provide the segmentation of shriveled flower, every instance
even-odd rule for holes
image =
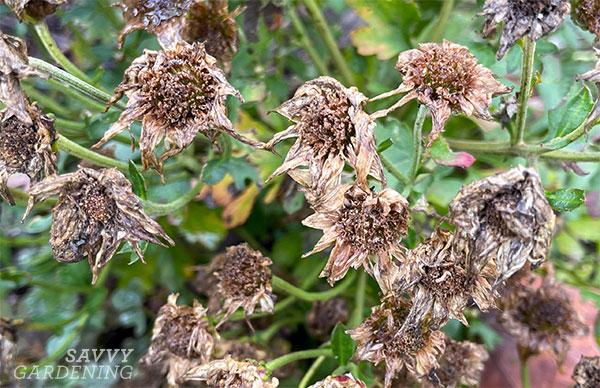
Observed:
[[[596,40],[600,39],[600,1],[596,0],[575,0],[572,14],[573,19],[578,25],[596,35]]]
[[[225,99],[227,95],[232,95],[242,100],[240,93],[228,83],[223,72],[215,65],[216,61],[213,57],[207,54],[202,43],[188,44],[180,41],[173,50],[151,51],[146,49],[144,54],[135,60],[125,73],[124,79],[117,88],[110,104],[114,103],[125,94],[128,98],[127,107],[117,122],[112,125],[95,147],[100,146],[132,124],[135,120],[142,120],[142,129],[140,140],[141,157],[144,168],[152,167],[161,173],[163,162],[168,158],[179,153],[192,142],[199,131],[214,142],[218,134],[224,133],[250,145],[257,146],[261,144],[237,133],[226,115]],[[158,158],[153,152],[164,139],[164,152]]]
[[[571,337],[587,335],[587,327],[580,319],[566,291],[550,277],[546,277],[538,288],[528,284],[519,283],[513,286],[501,302],[502,313],[498,320],[508,332],[517,338],[521,356],[525,358],[529,355],[533,355],[550,350],[561,364],[569,348]]]
[[[498,24],[503,24],[499,48],[497,52],[497,60],[502,59],[507,51],[522,37],[527,36],[534,41],[556,30],[570,11],[570,3],[565,0],[486,0],[482,14],[485,18],[483,29],[483,36],[488,37],[495,31]]]
[[[289,151],[282,165],[268,179],[290,171],[298,172],[290,176],[302,184],[307,186],[315,198],[321,197],[340,183],[338,182],[346,161],[356,171],[357,181],[365,183],[369,174],[381,181],[385,180],[381,162],[376,151],[373,129],[376,123],[362,110],[367,98],[354,87],[346,88],[336,80],[330,77],[319,77],[304,84],[296,92],[293,98],[283,103],[276,111],[295,123],[275,136],[267,143],[266,148],[271,148],[282,140],[294,137],[298,138]]]
[[[324,234],[316,244],[313,250],[303,256],[307,256],[323,250],[333,245],[328,261],[320,276],[326,277],[331,285],[344,277],[350,267],[357,269],[363,265],[368,272],[372,272],[368,257],[374,257],[376,265],[384,272],[391,268],[392,257],[399,257],[403,255],[403,249],[400,244],[400,240],[407,232],[409,216],[408,204],[405,198],[392,189],[387,188],[377,194],[356,184],[351,186],[339,186],[335,193],[323,207],[304,220],[303,224],[310,227],[323,230]]]
[[[17,350],[16,327],[15,329],[14,321],[8,318],[0,317],[0,383],[8,383],[7,387],[12,385],[14,374],[14,362]]]
[[[240,340],[221,340],[216,343],[213,355],[213,358],[223,358],[227,356],[240,361],[247,359],[251,359],[261,361],[267,359],[267,353],[255,343],[248,342],[244,342]]]
[[[336,297],[327,300],[314,302],[311,309],[308,314],[307,321],[308,329],[311,335],[319,339],[326,339],[329,335],[336,324],[345,322],[348,318],[349,313],[347,304],[345,299],[341,297]]]
[[[147,352],[139,361],[146,366],[155,366],[164,369],[167,373],[167,379],[170,385],[175,385],[184,381],[183,376],[190,368],[209,362],[214,348],[215,340],[205,309],[195,300],[193,306],[177,305],[178,294],[170,294],[166,304],[161,307],[153,326],[151,343]]]
[[[278,378],[270,377],[266,369],[255,361],[252,360],[238,361],[228,356],[223,359],[214,360],[206,364],[191,368],[184,376],[184,381],[204,381],[209,387],[222,388],[238,387],[249,388],[276,388],[279,384]]]
[[[96,282],[99,272],[111,259],[123,241],[127,241],[143,262],[143,253],[138,244],[141,240],[164,246],[175,244],[158,224],[144,213],[140,199],[133,194],[131,184],[122,173],[115,169],[101,169],[79,168],[76,172],[60,175],[53,175],[32,186],[29,191],[30,196],[26,216],[36,202],[43,201],[53,195],[59,195],[58,202],[52,210],[52,220],[50,243],[54,257],[58,262],[69,263],[77,262],[87,258],[93,274],[92,283]]]
[[[587,81],[595,83],[597,88],[600,94],[600,49],[594,48],[598,59],[597,63],[594,69],[583,74],[577,76],[577,80]],[[596,120],[600,119],[600,99],[597,99],[594,107],[588,118],[587,122],[592,123],[596,122]]]
[[[223,308],[224,316],[219,324],[224,323],[238,308],[242,307],[246,315],[252,314],[258,304],[264,312],[272,312],[274,307],[274,298],[271,285],[271,260],[263,255],[258,251],[251,249],[246,243],[228,247],[222,257],[215,259],[220,263],[213,274],[217,280],[217,292],[223,300]]]
[[[464,186],[449,206],[451,222],[457,227],[457,239],[465,243],[461,250],[467,253],[473,261],[482,263],[486,260],[494,260],[499,276],[498,281],[505,280],[521,268],[528,261],[535,267],[545,259],[551,243],[555,220],[555,215],[546,198],[539,176],[535,170],[519,166],[508,171],[485,178]]]
[[[374,100],[401,93],[409,92],[390,108],[373,114],[374,117],[384,116],[414,99],[429,108],[432,118],[432,128],[429,138],[429,145],[433,142],[443,130],[446,122],[453,112],[462,112],[469,116],[473,116],[487,120],[493,120],[488,108],[494,96],[506,93],[511,89],[496,80],[491,71],[478,63],[476,59],[466,47],[445,40],[441,43],[430,43],[420,44],[417,49],[413,49],[400,53],[396,64],[396,68],[404,78],[401,84],[396,90],[377,96]]]
[[[447,338],[444,352],[439,361],[439,366],[429,374],[429,381],[433,387],[441,387],[450,388],[466,386],[471,387],[478,387],[480,383],[482,373],[489,355],[484,346],[468,341],[456,341],[448,337]]]
[[[66,0],[3,0],[12,10],[17,16],[21,20],[27,17],[32,18],[36,20],[40,20],[53,13],[58,7],[66,2]]]
[[[347,332],[357,344],[356,358],[377,364],[385,360],[386,365],[385,386],[390,388],[394,377],[404,367],[418,379],[422,379],[430,370],[438,366],[437,359],[444,349],[445,343],[443,332],[430,329],[428,320],[415,321],[410,318],[411,304],[402,300],[391,297],[384,299],[380,305],[374,307],[370,316],[358,327]]]
[[[430,238],[409,252],[405,264],[398,269],[399,274],[394,285],[394,292],[399,293],[413,291],[413,305],[423,313],[431,312],[433,321],[440,326],[446,323],[449,318],[456,319],[468,326],[468,322],[462,313],[471,299],[484,311],[493,306],[496,294],[493,290],[489,280],[496,276],[494,261],[487,261],[483,269],[478,262],[473,262],[455,247],[455,235],[442,229],[436,229]]]
[[[580,360],[575,367],[573,371],[572,377],[575,382],[575,388],[595,388],[600,387],[600,356],[588,357],[582,355]]]
[[[366,388],[366,384],[360,380],[352,376],[352,374],[344,374],[346,375],[332,376],[328,376],[324,379],[310,386],[309,388]]]
[[[14,205],[14,201],[7,187],[7,181],[11,175],[20,173],[28,175],[32,183],[38,182],[44,176],[48,176],[56,173],[56,156],[52,151],[52,146],[56,136],[52,120],[43,114],[39,108],[26,102],[25,107],[28,121],[24,122],[17,116],[11,115],[9,110],[0,111],[0,198]]]

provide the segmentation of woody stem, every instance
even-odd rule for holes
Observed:
[[[321,292],[309,292],[301,289],[276,276],[272,276],[272,284],[273,288],[286,293],[299,299],[311,302],[327,300],[336,296],[345,291],[352,283],[356,274],[353,272],[347,276],[339,285],[327,291]]]
[[[268,371],[271,372],[292,362],[305,359],[321,357],[321,356],[330,357],[334,356],[332,350],[327,348],[319,349],[304,350],[291,353],[282,356],[268,362],[267,362],[265,366]]]
[[[517,121],[516,133],[511,138],[511,145],[520,145],[524,144],[524,139],[527,116],[528,102],[530,95],[533,81],[534,63],[536,43],[528,37],[524,37],[523,59],[521,79],[518,102]]]

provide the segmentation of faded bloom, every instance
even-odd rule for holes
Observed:
[[[587,81],[595,83],[597,88],[600,94],[600,49],[594,48],[598,59],[597,63],[594,69],[578,76],[577,78],[578,80]],[[600,118],[600,99],[597,98],[595,105],[587,120],[588,123],[593,123]]]
[[[277,378],[269,378],[269,374],[265,368],[253,360],[238,361],[228,356],[223,359],[214,360],[206,364],[195,367],[189,370],[184,377],[184,381],[204,381],[209,387],[222,388],[238,387],[243,388],[273,388],[278,387],[279,383]]]
[[[267,355],[265,351],[259,348],[257,344],[249,342],[243,342],[240,340],[221,340],[216,343],[213,358],[223,358],[227,356],[239,361],[250,359],[261,361],[266,359]]]
[[[518,40],[527,35],[531,39],[535,41],[552,32],[559,26],[570,11],[570,5],[568,1],[562,0],[486,0],[482,13],[485,18],[483,33],[485,37],[489,36],[495,31],[498,24],[503,23],[502,31],[500,39],[500,46],[497,53],[497,59],[500,60],[505,54]]]
[[[40,20],[53,13],[58,7],[66,2],[66,0],[3,0],[4,3],[9,6],[19,19],[27,18],[32,18],[36,20]]]
[[[400,53],[395,67],[403,77],[403,82],[396,90],[377,96],[374,100],[401,93],[408,92],[405,96],[390,108],[373,114],[374,117],[384,116],[415,98],[422,104],[429,108],[432,118],[432,128],[429,138],[429,145],[433,142],[443,130],[446,122],[453,112],[462,112],[467,115],[489,120],[493,119],[488,109],[494,96],[506,93],[511,90],[496,80],[490,70],[479,64],[475,58],[466,47],[445,40],[441,43],[430,43],[420,44],[417,49],[413,49]]]
[[[192,367],[206,363],[211,359],[215,341],[205,309],[195,300],[193,307],[176,304],[179,294],[170,294],[166,304],[161,307],[153,327],[151,344],[145,356],[139,361],[147,366],[164,367],[168,373],[167,378],[170,385],[175,385],[183,381],[182,377]]]
[[[76,172],[48,177],[30,188],[27,215],[35,203],[46,200],[50,196],[59,194],[58,202],[52,210],[52,219],[50,243],[54,257],[58,262],[69,263],[77,262],[87,258],[93,274],[92,283],[96,282],[99,272],[111,259],[123,241],[127,241],[143,262],[143,253],[138,244],[141,240],[164,246],[175,244],[165,233],[160,225],[143,213],[141,200],[133,194],[130,182],[116,169],[97,169],[81,168]]]
[[[310,386],[309,388],[366,388],[366,384],[360,380],[355,378],[350,374],[334,376],[328,376],[324,379]]]
[[[455,341],[447,336],[445,350],[439,361],[439,366],[429,374],[429,379],[432,387],[441,387],[450,388],[466,386],[471,387],[478,387],[480,383],[482,373],[484,369],[485,363],[490,356],[483,346],[478,344],[467,341]]]
[[[336,324],[346,322],[348,318],[348,307],[345,299],[341,297],[337,297],[326,300],[314,302],[311,309],[308,314],[307,319],[308,329],[312,336],[321,339],[326,339],[329,335]]]
[[[127,107],[117,122],[112,125],[95,147],[100,146],[132,124],[135,120],[141,120],[142,126],[140,141],[142,161],[144,168],[152,167],[161,173],[163,162],[168,158],[179,153],[192,142],[199,131],[214,142],[218,134],[224,133],[250,145],[257,146],[261,144],[237,134],[226,114],[225,99],[227,95],[233,95],[242,100],[241,94],[228,83],[223,72],[215,65],[216,61],[213,57],[207,54],[202,43],[189,44],[178,43],[173,50],[151,51],[146,49],[144,54],[135,60],[125,73],[124,79],[117,88],[110,102],[114,103],[125,94],[128,98]],[[164,151],[158,158],[154,152],[163,139],[165,144]]]
[[[328,261],[320,276],[327,277],[329,283],[332,284],[344,277],[350,267],[357,269],[363,265],[368,272],[372,272],[369,263],[369,257],[373,255],[378,268],[384,272],[392,267],[392,257],[400,257],[404,254],[400,241],[407,231],[409,217],[408,204],[405,198],[392,189],[388,188],[378,193],[373,193],[367,188],[363,188],[356,184],[352,186],[339,186],[330,200],[320,209],[303,221],[304,225],[318,229],[322,229],[324,233],[311,252],[304,254],[307,256],[325,249],[333,245]]]
[[[274,307],[274,298],[271,285],[271,267],[272,262],[269,258],[265,257],[258,251],[252,249],[245,243],[227,248],[225,253],[220,257],[215,258],[218,264],[215,270],[214,275],[217,280],[217,292],[223,301],[224,316],[219,324],[223,323],[241,306],[247,316],[253,313],[256,305],[260,305],[261,311],[272,312]]]
[[[315,199],[319,199],[339,184],[342,171],[346,161],[355,171],[359,182],[365,183],[369,174],[381,181],[385,180],[381,163],[376,151],[373,129],[376,123],[362,110],[367,98],[354,87],[346,88],[336,80],[330,77],[320,77],[306,83],[297,90],[293,98],[282,104],[276,111],[295,123],[288,128],[277,134],[267,143],[266,147],[271,148],[282,140],[294,137],[298,138],[289,151],[282,165],[272,174],[271,178],[287,172],[293,172],[292,177],[307,188]]]
[[[418,379],[422,379],[432,368],[438,367],[437,359],[444,349],[445,343],[445,336],[442,331],[431,330],[427,320],[415,321],[410,319],[411,305],[407,302],[394,298],[385,298],[380,305],[373,308],[370,316],[358,327],[347,332],[357,343],[356,358],[378,364],[384,360],[386,364],[385,386],[390,388],[394,377],[404,367]]]
[[[484,263],[488,260],[494,260],[499,276],[498,282],[505,280],[521,268],[528,260],[535,267],[545,259],[551,243],[555,220],[555,216],[546,198],[539,176],[535,170],[519,166],[508,171],[476,181],[464,187],[449,205],[451,222],[457,227],[456,238],[464,245],[460,248],[475,262]]]
[[[546,277],[538,288],[528,284],[519,283],[512,286],[507,294],[501,301],[502,313],[498,320],[508,332],[517,338],[522,358],[551,350],[560,364],[563,360],[569,348],[570,336],[581,336],[587,334],[587,328],[578,316],[566,291],[551,278]],[[534,280],[534,275],[529,276]]]
[[[575,367],[573,371],[572,377],[576,384],[574,388],[595,388],[600,387],[600,356],[588,357],[582,355],[581,359]]]
[[[574,5],[572,15],[574,20],[578,25],[596,35],[596,40],[600,39],[600,1],[596,0],[574,0]]]

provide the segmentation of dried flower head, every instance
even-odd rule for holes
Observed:
[[[575,0],[572,14],[573,19],[578,25],[596,35],[596,40],[600,39],[600,1],[596,0]]]
[[[115,169],[98,169],[80,168],[77,172],[60,175],[53,175],[32,186],[29,192],[30,197],[26,214],[30,211],[34,204],[53,195],[59,194],[58,202],[52,210],[52,221],[50,242],[54,257],[57,261],[65,263],[77,262],[87,258],[93,274],[92,284],[96,282],[99,272],[111,259],[123,241],[127,241],[143,262],[143,253],[138,244],[141,240],[164,246],[175,244],[157,223],[144,213],[140,199],[133,194],[131,184],[122,173]]]
[[[48,176],[56,173],[56,157],[52,150],[52,145],[56,136],[52,120],[43,114],[38,107],[27,103],[26,110],[28,121],[23,123],[17,116],[11,116],[8,110],[0,111],[0,198],[14,205],[14,201],[6,185],[8,180],[11,175],[19,173],[28,175],[32,182],[37,182],[44,176]]]
[[[549,249],[554,228],[555,216],[546,198],[539,176],[535,170],[519,166],[508,171],[476,181],[464,187],[449,205],[451,221],[457,228],[457,238],[464,243],[462,249],[474,262],[484,263],[488,260],[494,260],[500,277],[499,281],[505,280],[521,268],[528,261],[535,266],[539,265],[545,258]]]
[[[19,19],[30,18],[37,20],[43,19],[47,16],[55,12],[58,7],[66,2],[66,0],[4,0],[3,2],[10,7]]]
[[[530,284],[519,283],[512,286],[507,294],[501,301],[501,307],[503,311],[498,320],[508,332],[516,337],[522,356],[534,355],[546,351],[551,351],[561,364],[569,348],[570,336],[581,336],[587,334],[587,328],[578,316],[566,291],[550,277],[545,277],[538,288]],[[535,279],[534,275],[530,275],[531,279]]]
[[[139,362],[148,366],[158,365],[166,368],[168,372],[167,378],[170,385],[175,385],[181,382],[184,374],[192,367],[209,362],[214,348],[215,340],[204,308],[195,300],[193,307],[176,304],[179,294],[170,294],[166,304],[161,307],[153,327],[151,344],[147,352]]]
[[[594,48],[596,54],[598,58],[597,64],[594,69],[578,76],[577,77],[578,80],[587,81],[595,83],[597,88],[600,94],[600,49]],[[600,119],[600,99],[597,99],[593,110],[588,117],[587,122],[592,123],[596,122],[596,120]]]
[[[324,379],[310,386],[309,388],[367,388],[366,384],[360,380],[353,377],[352,374],[346,374],[344,375],[332,376],[328,376]]]
[[[315,198],[320,198],[340,183],[338,182],[346,161],[356,170],[357,181],[365,183],[369,174],[381,181],[385,180],[381,163],[376,151],[373,129],[376,123],[362,110],[367,98],[354,87],[346,88],[332,77],[320,77],[306,83],[297,90],[293,98],[282,104],[276,111],[295,123],[288,128],[277,134],[265,146],[271,148],[282,140],[294,137],[298,138],[289,151],[282,165],[272,174],[271,178],[290,171],[297,172],[291,177],[307,186]]]
[[[466,386],[471,387],[478,387],[480,383],[482,373],[484,369],[485,363],[490,356],[483,346],[478,344],[467,341],[456,341],[448,337],[447,338],[444,352],[439,361],[439,366],[429,374],[429,380],[432,387],[441,387],[450,388]]]
[[[314,302],[311,309],[308,314],[307,319],[308,328],[311,335],[319,339],[326,339],[329,335],[336,324],[345,322],[348,318],[348,307],[345,299],[341,297],[337,297],[326,300]]]
[[[397,279],[394,285],[394,292],[399,293],[412,290],[414,308],[425,314],[431,311],[433,321],[440,326],[446,323],[449,318],[456,319],[468,326],[468,322],[462,313],[472,298],[480,309],[485,311],[494,304],[495,293],[489,281],[495,276],[494,261],[488,261],[484,268],[480,268],[477,264],[472,262],[455,247],[455,236],[451,233],[441,229],[436,229],[430,238],[409,252],[405,264],[399,268]]]
[[[432,118],[432,128],[429,138],[429,145],[433,142],[443,130],[446,122],[453,112],[461,112],[465,114],[488,120],[493,119],[488,109],[494,96],[506,93],[511,90],[496,80],[490,70],[479,64],[475,58],[466,47],[445,40],[441,43],[430,43],[420,44],[417,49],[413,49],[400,53],[395,67],[403,77],[401,85],[394,91],[380,95],[377,99],[393,94],[408,92],[405,96],[390,108],[383,111],[374,113],[374,117],[384,116],[415,98],[422,104],[429,108]]]
[[[575,367],[573,371],[572,377],[575,382],[575,388],[595,388],[600,387],[600,356],[588,357],[582,355],[581,359]]]
[[[0,317],[0,383],[7,383],[7,386],[12,386],[14,369],[13,370],[15,357],[17,350],[17,344],[16,329],[13,320],[4,317]]]
[[[222,388],[236,387],[245,388],[273,388],[278,387],[279,383],[277,378],[270,378],[266,369],[253,360],[238,361],[228,356],[223,359],[214,360],[206,364],[195,367],[189,370],[183,378],[187,381],[204,381],[209,387]]]
[[[267,354],[263,349],[259,348],[257,344],[249,342],[243,342],[240,340],[221,340],[215,344],[215,348],[213,356],[215,358],[224,358],[227,356],[239,361],[250,359],[261,361],[267,359]]]
[[[223,72],[215,65],[216,61],[213,57],[207,54],[202,43],[188,44],[180,41],[173,50],[152,51],[146,50],[144,54],[135,60],[125,73],[124,79],[118,87],[110,103],[114,103],[126,94],[128,98],[127,107],[117,122],[112,125],[95,147],[100,146],[132,124],[135,120],[142,120],[142,129],[140,140],[143,168],[151,167],[160,172],[164,161],[168,158],[179,153],[192,142],[199,131],[213,141],[219,133],[224,133],[253,146],[261,144],[246,138],[236,132],[226,114],[225,100],[227,95],[232,95],[242,100],[241,94],[228,83]],[[163,153],[158,157],[153,153],[164,138],[165,146]]]
[[[392,257],[399,257],[403,255],[403,249],[400,244],[400,240],[407,232],[409,216],[408,204],[405,198],[392,189],[388,188],[378,193],[373,192],[356,184],[351,186],[339,186],[325,205],[303,221],[304,225],[318,229],[322,229],[324,233],[311,252],[304,254],[307,256],[325,249],[333,245],[328,261],[320,276],[328,278],[328,282],[332,284],[344,277],[350,267],[357,269],[363,265],[368,272],[372,272],[369,263],[369,257],[373,256],[378,267],[383,271],[387,271],[391,266]]]
[[[381,304],[373,308],[370,316],[358,327],[348,332],[357,344],[356,358],[378,364],[384,360],[386,364],[385,386],[389,388],[394,377],[403,367],[418,379],[422,378],[432,369],[438,366],[437,359],[444,349],[445,344],[444,335],[441,331],[431,330],[427,320],[417,321],[412,320],[410,316],[411,307],[410,303],[391,297],[383,299]]]
[[[503,23],[500,44],[497,54],[497,60],[502,59],[509,48],[513,46],[518,40],[527,35],[531,39],[535,41],[552,32],[559,26],[570,11],[570,3],[565,0],[486,0],[482,13],[485,18],[483,33],[485,37],[489,36],[495,31],[498,24]]]
[[[263,312],[273,312],[274,303],[271,282],[271,272],[270,267],[272,262],[269,258],[265,257],[258,251],[251,249],[246,243],[228,247],[226,251],[221,257],[216,259],[219,264],[214,273],[217,280],[217,292],[224,301],[223,306],[224,316],[219,324],[224,323],[238,308],[242,307],[246,315],[251,315],[258,304]]]

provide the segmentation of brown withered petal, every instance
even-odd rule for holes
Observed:
[[[314,302],[311,309],[308,314],[307,321],[308,329],[311,335],[319,339],[326,339],[330,334],[337,323],[343,323],[347,321],[349,313],[347,304],[345,299],[341,297],[336,297],[327,300]]]
[[[482,373],[489,355],[483,346],[478,344],[467,341],[456,341],[448,337],[447,338],[444,352],[439,361],[439,366],[429,374],[429,382],[428,386],[450,388],[466,386],[469,387],[478,387],[480,383]]]
[[[15,329],[14,321],[8,318],[0,317],[0,382],[7,383],[7,386],[11,386],[14,378],[14,364],[17,348],[16,327]]]
[[[226,114],[225,100],[227,95],[232,95],[242,100],[240,93],[228,83],[223,72],[215,65],[216,60],[206,52],[202,43],[188,44],[180,41],[174,49],[158,51],[145,50],[144,54],[135,60],[125,72],[124,79],[117,88],[110,102],[114,103],[125,94],[128,98],[127,106],[117,122],[110,127],[95,147],[100,146],[139,119],[142,123],[142,130],[140,138],[143,168],[151,167],[160,172],[164,161],[168,158],[179,153],[192,142],[199,131],[213,141],[219,133],[224,133],[253,146],[261,144],[245,137],[236,132]],[[153,152],[164,139],[165,150],[158,158]]]
[[[490,36],[496,29],[497,25],[503,23],[499,49],[497,53],[497,60],[502,59],[507,51],[522,37],[527,36],[534,41],[554,31],[559,26],[570,11],[570,3],[565,0],[486,0],[482,14],[485,18],[483,33],[485,37]]]
[[[374,100],[401,93],[408,92],[396,104],[385,110],[373,113],[371,117],[381,117],[415,99],[429,108],[432,118],[432,128],[429,138],[429,146],[436,139],[443,130],[446,122],[453,112],[462,112],[466,115],[488,120],[492,119],[489,109],[492,97],[506,93],[511,90],[496,80],[492,72],[478,63],[476,59],[466,47],[445,40],[441,43],[430,43],[420,44],[417,49],[413,49],[400,53],[395,67],[403,77],[403,81],[397,89],[374,98]]]
[[[366,384],[360,380],[352,376],[352,374],[344,374],[346,375],[332,376],[328,376],[324,379],[308,387],[310,388],[366,388]]]
[[[524,282],[513,285],[505,297],[501,299],[501,306],[502,312],[498,320],[508,332],[516,337],[519,347],[524,355],[533,355],[550,350],[561,364],[569,348],[571,337],[576,336],[582,336],[587,334],[588,329],[579,317],[571,302],[570,298],[564,289],[550,277],[545,277],[538,288]],[[530,275],[530,279],[535,279],[534,275]]]
[[[411,307],[410,303],[393,297],[389,297],[384,299],[380,305],[374,307],[370,316],[360,325],[356,328],[347,332],[357,344],[356,357],[361,360],[369,361],[375,364],[386,361],[385,387],[390,387],[395,375],[405,367],[415,378],[420,380],[432,369],[438,367],[437,359],[444,350],[445,342],[445,336],[442,331],[431,330],[427,320],[416,321],[410,318]]]
[[[493,261],[489,261],[482,269],[470,262],[468,258],[455,247],[455,235],[442,229],[436,229],[428,240],[419,245],[408,253],[406,262],[398,270],[397,279],[393,287],[396,293],[412,291],[414,308],[420,310],[423,315],[431,312],[433,322],[440,326],[446,323],[448,319],[456,319],[468,326],[468,322],[462,313],[472,298],[483,312],[494,305],[494,300],[497,295],[492,289],[490,282],[496,275]]]
[[[218,388],[240,387],[249,388],[276,388],[279,384],[278,379],[274,377],[270,378],[266,369],[253,360],[238,361],[228,356],[223,359],[214,360],[206,364],[191,368],[184,376],[185,381],[204,381],[208,386]]]
[[[596,40],[600,39],[600,1],[596,0],[575,0],[572,12],[573,19],[578,25],[596,35]]]
[[[211,330],[206,311],[196,300],[192,306],[177,305],[178,294],[170,294],[166,304],[161,307],[153,326],[151,343],[147,352],[139,362],[145,365],[166,368],[168,381],[171,386],[179,384],[183,381],[183,375],[192,367],[207,363],[211,358],[215,343],[215,335]]]
[[[258,251],[251,249],[246,243],[228,247],[223,255],[214,259],[219,263],[213,274],[217,280],[217,292],[223,301],[222,308],[224,315],[219,325],[225,322],[238,308],[242,307],[246,315],[252,314],[258,304],[263,312],[272,312],[274,307],[274,298],[271,285],[271,260],[263,255]]]
[[[3,0],[9,6],[19,19],[23,19],[25,17],[29,17],[38,20],[44,19],[47,16],[55,12],[58,7],[66,2],[66,0]]]
[[[351,267],[357,269],[362,266],[371,273],[370,257],[374,257],[377,267],[382,271],[387,271],[392,265],[392,257],[403,257],[403,248],[400,244],[401,239],[407,232],[409,217],[408,204],[405,198],[392,189],[387,188],[378,193],[371,192],[368,188],[363,188],[356,184],[351,186],[346,185],[338,187],[320,209],[305,219],[303,224],[312,228],[323,230],[324,234],[316,244],[313,250],[305,254],[304,257],[323,250],[333,245],[328,261],[320,276],[327,277],[330,285],[343,278]]]
[[[600,387],[600,356],[588,357],[582,355],[581,359],[575,367],[573,371],[572,377],[575,382],[575,388],[595,388]]]
[[[363,109],[367,98],[354,87],[346,88],[336,80],[330,77],[319,77],[304,84],[295,93],[293,98],[283,103],[276,111],[295,123],[275,136],[266,144],[268,149],[285,139],[296,137],[296,141],[289,150],[284,162],[272,175],[269,179],[284,173],[296,171],[291,177],[307,187],[315,198],[319,198],[339,184],[341,174],[346,161],[356,172],[357,180],[364,185],[369,174],[383,183],[385,180],[381,162],[376,151],[373,131],[375,123]]]
[[[54,257],[57,261],[65,263],[77,262],[87,258],[93,274],[92,283],[96,282],[99,272],[111,259],[123,241],[127,241],[143,262],[143,253],[138,244],[141,240],[164,246],[175,244],[158,224],[144,213],[140,199],[133,194],[131,184],[122,173],[115,169],[99,169],[79,168],[76,172],[50,176],[32,186],[29,191],[30,196],[26,216],[35,203],[42,201],[53,195],[59,195],[58,202],[52,210],[52,220],[50,243]]]
[[[494,260],[499,276],[498,282],[508,278],[522,267],[528,261],[534,266],[539,265],[545,258],[549,249],[554,228],[555,215],[546,198],[539,176],[535,170],[519,166],[505,172],[481,179],[463,187],[459,193],[449,205],[451,222],[457,227],[456,238],[464,243],[461,250],[482,268],[488,260]]]
[[[600,49],[594,48],[596,54],[598,58],[598,60],[594,69],[583,74],[577,76],[577,80],[587,81],[595,83],[597,88],[600,94]],[[597,99],[593,110],[588,117],[588,123],[592,123],[599,119],[600,119],[600,99]]]
[[[42,113],[36,105],[29,105],[26,101],[27,122],[23,122],[16,116],[11,116],[8,110],[0,111],[0,198],[14,205],[14,201],[6,185],[10,175],[20,173],[28,175],[32,183],[36,183],[44,176],[48,176],[56,173],[56,156],[52,151],[52,146],[56,135],[53,125],[53,121]]]

